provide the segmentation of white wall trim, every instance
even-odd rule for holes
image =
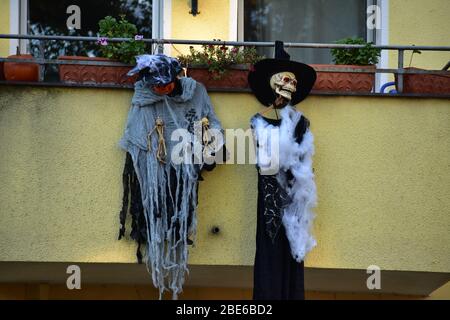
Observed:
[[[230,0],[229,3],[230,8],[229,15],[229,31],[228,40],[231,41],[237,41],[238,39],[238,0]]]
[[[379,4],[381,9],[381,30],[377,30],[377,44],[382,45],[389,45],[389,0],[380,0]],[[381,54],[381,58],[378,67],[381,68],[389,68],[389,50],[383,50]],[[382,84],[388,83],[390,75],[388,74],[378,74],[376,81],[376,87],[378,92]]]

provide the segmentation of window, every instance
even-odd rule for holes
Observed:
[[[147,38],[160,37],[162,30],[162,20],[159,15],[162,11],[163,0],[57,0],[19,0],[11,2],[11,9],[12,33],[17,33],[35,35],[97,36],[98,30],[98,21],[108,15],[118,18],[122,14],[128,20],[136,25],[140,34]],[[54,59],[61,55],[71,55],[94,56],[98,55],[96,43],[83,42],[45,41],[44,45],[45,49],[45,58]],[[37,40],[22,40],[11,43],[11,52],[15,52],[15,47],[19,46],[22,53],[29,52],[37,57],[41,56]],[[56,65],[47,65],[45,75],[45,81],[57,80]],[[78,20],[73,20],[77,14]]]
[[[271,41],[280,40],[286,42],[332,43],[337,40],[348,37],[361,37],[372,41],[372,37],[368,34],[366,24],[366,15],[367,5],[373,1],[368,2],[361,0],[279,0],[275,1],[267,0],[243,0],[243,37],[245,41]],[[287,50],[292,59],[309,63],[332,63],[332,57],[329,50],[319,49],[288,48]],[[273,48],[260,48],[260,52],[268,57],[273,57]]]
[[[28,0],[28,14],[27,33],[34,35],[61,35],[84,36],[96,36],[98,31],[98,21],[109,15],[117,18],[121,15],[125,15],[126,19],[136,24],[140,34],[142,34],[147,38],[151,38],[152,34],[152,0],[60,0],[56,1],[52,0]],[[96,55],[96,45],[91,43],[49,41],[46,45],[46,58],[55,58],[60,55]],[[31,41],[30,49],[33,54],[38,55],[38,49],[35,41]],[[80,19],[70,18],[78,14]],[[77,24],[73,23],[76,21],[80,22]]]

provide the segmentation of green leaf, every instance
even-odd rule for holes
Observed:
[[[373,43],[367,43],[364,39],[360,38],[347,38],[336,41],[337,44],[359,44],[364,45],[364,48],[356,49],[338,49],[340,48],[331,49],[331,53],[333,57],[333,61],[337,64],[360,65],[365,65],[374,64],[378,63],[379,58],[381,55],[381,50],[379,49],[373,48]]]

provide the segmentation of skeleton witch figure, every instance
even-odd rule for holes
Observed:
[[[301,63],[280,59],[265,59],[255,64],[254,69],[249,75],[249,84],[257,99],[269,109],[252,117],[251,124],[256,146],[258,177],[258,196],[256,250],[254,270],[254,285],[253,298],[258,300],[273,299],[304,299],[304,257],[317,244],[310,232],[314,215],[312,209],[316,204],[316,190],[312,165],[312,158],[314,151],[313,136],[309,128],[309,120],[293,107],[307,97],[315,82],[316,72],[309,66]],[[272,109],[276,111],[277,119],[268,118],[261,115]],[[282,49],[277,42],[276,57]]]
[[[196,214],[198,182],[201,178],[200,173],[202,169],[210,170],[223,159],[222,155],[223,139],[221,125],[215,114],[204,86],[191,78],[178,76],[182,70],[178,60],[166,56],[162,55],[143,55],[137,57],[137,66],[128,74],[132,75],[139,72],[139,79],[135,85],[135,90],[128,116],[125,132],[119,144],[127,153],[123,177],[124,194],[122,210],[120,214],[121,226],[119,239],[125,235],[125,221],[128,210],[132,217],[131,237],[138,242],[137,260],[142,261],[141,245],[146,244],[145,259],[155,286],[160,290],[160,300],[165,290],[172,290],[174,300],[181,291],[187,269],[188,245],[193,243],[196,231]]]

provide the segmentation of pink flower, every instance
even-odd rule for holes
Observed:
[[[135,35],[135,40],[138,41],[145,39],[144,38],[144,36],[142,35]]]
[[[104,46],[107,46],[108,44],[107,38],[105,37],[101,37],[101,38],[97,40],[97,44]]]

